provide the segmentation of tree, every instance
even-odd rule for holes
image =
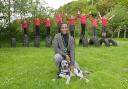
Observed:
[[[96,5],[97,9],[101,14],[102,15],[104,15],[111,11],[111,10],[114,6],[115,4],[114,0],[98,0]]]

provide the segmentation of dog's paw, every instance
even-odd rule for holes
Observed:
[[[86,81],[87,84],[89,81],[87,78],[80,78],[81,81],[82,79]]]
[[[85,70],[81,72],[84,74],[84,75],[93,73],[93,71],[87,71]]]
[[[67,85],[69,85],[69,82],[66,82]]]
[[[57,79],[52,79],[53,82],[57,81],[55,80]]]
[[[86,83],[90,82],[88,81],[90,80],[86,79]]]

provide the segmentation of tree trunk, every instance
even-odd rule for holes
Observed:
[[[114,32],[112,32],[112,34],[111,38],[113,38]]]
[[[94,2],[93,0],[92,0],[92,7]]]
[[[126,30],[124,30],[124,39],[126,39]]]
[[[9,2],[8,10],[9,22],[9,27],[10,25],[10,21],[11,17],[10,19],[11,15],[10,10],[11,4],[10,0],[9,0],[8,4]]]
[[[118,39],[120,36],[120,31],[118,31]]]

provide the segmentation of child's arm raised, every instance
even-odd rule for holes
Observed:
[[[109,19],[109,20],[113,18],[114,17],[116,16],[114,15],[112,15]]]
[[[67,20],[71,20],[70,19],[67,14],[66,12],[65,16],[66,15]]]
[[[102,17],[99,11],[98,13],[101,20],[102,18]]]

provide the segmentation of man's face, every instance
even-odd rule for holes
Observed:
[[[61,32],[64,34],[68,34],[69,30],[67,24],[62,24],[61,28]]]

